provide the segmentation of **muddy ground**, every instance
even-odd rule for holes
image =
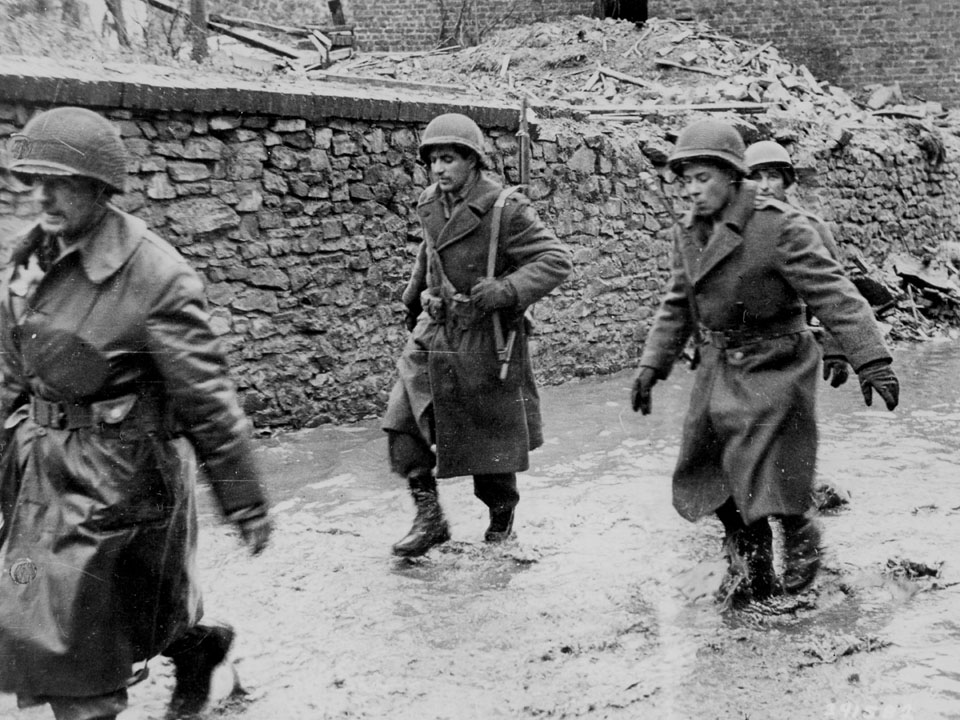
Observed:
[[[517,542],[498,548],[481,543],[486,516],[465,478],[443,483],[442,496],[455,539],[418,562],[396,561],[388,549],[408,528],[413,509],[402,486],[385,472],[385,442],[374,422],[309,430],[263,440],[259,447],[275,503],[277,535],[261,557],[248,558],[229,529],[217,523],[205,493],[200,557],[208,614],[238,626],[235,663],[247,693],[207,714],[225,720],[360,718],[471,720],[505,718],[653,718],[666,720],[806,718],[960,718],[960,482],[960,347],[953,339],[899,350],[896,358],[903,382],[902,406],[894,413],[864,407],[855,384],[821,390],[821,477],[850,492],[850,504],[823,517],[829,547],[825,573],[793,610],[772,615],[770,609],[724,610],[711,596],[720,578],[720,528],[713,520],[690,525],[671,508],[669,480],[692,375],[682,368],[654,391],[654,416],[642,418],[627,407],[628,373],[544,390],[547,441],[522,479]],[[146,682],[132,688],[127,720],[161,719],[172,684],[169,666],[157,659]],[[0,718],[50,718],[46,708],[16,713],[12,697],[0,695]],[[940,569],[939,577],[910,577],[919,568]]]

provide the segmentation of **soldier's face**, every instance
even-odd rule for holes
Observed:
[[[763,168],[753,171],[750,176],[750,179],[758,183],[759,189],[758,191],[760,195],[771,197],[784,202],[786,198],[786,188],[785,179],[782,172],[775,168]]]
[[[736,175],[731,170],[712,164],[694,162],[687,165],[683,168],[681,178],[685,191],[693,206],[693,211],[696,216],[707,218],[711,218],[719,214],[733,198],[736,193]]]
[[[459,193],[470,178],[476,167],[476,159],[469,153],[463,153],[454,145],[442,145],[430,150],[428,157],[429,168],[442,192],[453,194]]]
[[[103,192],[103,187],[98,183],[82,177],[66,176],[49,176],[42,178],[39,184],[39,190],[42,214],[39,219],[39,225],[44,232],[51,234],[58,234],[68,238],[79,235],[92,225],[103,212],[106,199]]]

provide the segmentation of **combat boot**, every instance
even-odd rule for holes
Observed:
[[[484,535],[484,541],[490,543],[500,543],[515,538],[513,531],[514,510],[514,506],[502,506],[489,508],[490,521]]]
[[[730,601],[738,605],[754,600],[764,600],[775,594],[778,588],[773,562],[772,535],[769,524],[765,519],[748,526],[727,533],[724,544],[725,553],[728,563],[728,570],[717,594],[722,602]]]
[[[806,516],[784,516],[781,520],[784,538],[784,569],[781,582],[786,593],[799,593],[809,587],[815,579],[821,564],[821,534],[817,523],[813,518]]]
[[[212,677],[217,667],[226,662],[235,634],[231,627],[224,625],[210,626],[197,624],[162,653],[172,659],[175,670],[175,685],[167,716],[169,720],[193,717],[205,708],[210,698]],[[238,689],[235,675],[234,676],[234,690]]]
[[[414,475],[409,477],[409,485],[416,509],[416,515],[412,526],[407,535],[393,546],[393,554],[402,557],[417,557],[423,555],[433,547],[450,540],[449,528],[438,500],[436,482],[432,475]]]
[[[750,594],[754,600],[763,600],[777,593],[779,588],[773,562],[773,537],[769,522],[765,519],[752,524],[741,531],[740,544],[740,550],[746,560],[748,566]]]

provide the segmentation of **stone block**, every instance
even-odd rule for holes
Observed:
[[[165,213],[171,230],[180,235],[192,235],[226,231],[237,227],[240,219],[236,212],[217,198],[197,198],[177,202],[168,206]]]
[[[223,142],[216,138],[208,136],[190,138],[184,143],[183,154],[184,158],[190,160],[218,160],[224,157],[225,153],[225,146]]]
[[[183,161],[171,161],[167,167],[167,171],[171,179],[178,183],[187,182],[194,182],[205,179],[211,176],[211,171],[209,167],[202,163]]]
[[[596,153],[588,148],[582,147],[574,152],[570,159],[566,162],[566,166],[578,173],[585,174],[592,174],[596,172],[597,162],[597,157]]]

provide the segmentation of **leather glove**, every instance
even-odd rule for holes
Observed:
[[[642,366],[634,380],[631,395],[632,407],[635,412],[639,410],[643,416],[651,413],[651,393],[652,387],[657,383],[656,370],[652,367]]]
[[[849,377],[849,367],[844,357],[838,356],[825,356],[823,359],[823,381],[829,381],[831,386],[835,388],[839,387],[845,383]]]
[[[897,407],[899,400],[899,382],[890,365],[890,360],[879,360],[868,363],[860,368],[857,372],[862,393],[867,406],[872,406],[872,391],[876,391],[884,401],[888,410],[892,411]]]
[[[264,550],[268,543],[273,528],[271,518],[267,515],[261,515],[257,517],[248,518],[237,521],[237,526],[241,536],[243,543],[247,545],[252,555],[257,555]]]
[[[406,329],[410,332],[413,331],[417,324],[419,316],[422,312],[422,308],[419,303],[413,303],[415,304],[406,305],[405,322]]]
[[[471,289],[470,298],[474,307],[484,313],[489,313],[501,308],[506,308],[515,306],[517,302],[517,295],[515,290],[508,280],[489,278],[480,278]]]

